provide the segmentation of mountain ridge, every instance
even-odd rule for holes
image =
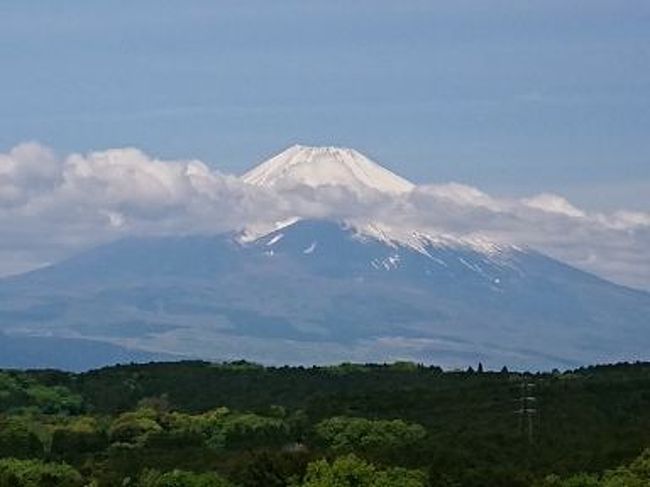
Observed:
[[[539,254],[522,250],[504,255],[501,262],[466,247],[431,247],[432,258],[407,247],[390,247],[378,240],[359,240],[352,229],[330,221],[302,220],[253,242],[241,245],[232,234],[213,236],[165,237],[127,240],[94,249],[84,255],[22,277],[0,281],[0,321],[6,333],[85,338],[177,355],[215,360],[246,359],[275,364],[295,364],[411,360],[457,368],[479,361],[494,367],[527,368],[565,368],[589,363],[641,359],[650,341],[645,332],[650,305],[650,295],[618,286]]]

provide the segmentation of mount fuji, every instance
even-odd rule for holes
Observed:
[[[272,188],[286,188],[302,184],[307,186],[316,187],[328,185],[338,185],[355,190],[372,189],[390,194],[397,194],[410,191],[414,188],[413,184],[379,165],[353,149],[332,147],[310,147],[295,145],[244,174],[242,178],[246,183]]]
[[[6,335],[100,341],[138,353],[162,354],[218,360],[241,358],[275,364],[310,364],[349,361],[378,361],[411,360],[462,368],[480,361],[492,368],[542,369],[571,367],[590,363],[645,359],[650,345],[650,294],[620,286],[552,259],[534,250],[475,236],[471,238],[399,227],[380,221],[314,219],[294,217],[282,222],[256,222],[242,232],[204,236],[128,238],[92,249],[43,269],[0,280],[0,331]],[[392,199],[413,191],[414,185],[351,149],[293,146],[241,176],[244,183],[276,192],[301,188],[339,187],[354,193],[376,192]]]

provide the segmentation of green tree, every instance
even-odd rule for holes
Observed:
[[[51,453],[55,455],[66,456],[72,453],[76,454],[92,452],[102,450],[108,446],[108,441],[105,430],[104,432],[95,419],[87,416],[81,416],[64,425],[55,427],[52,432]]]
[[[44,385],[22,373],[12,373],[0,372],[0,410],[4,411],[13,408],[34,408],[41,412],[48,414],[63,413],[70,413],[74,414],[80,412],[82,408],[82,397],[73,393],[66,387],[57,385],[53,386]]]
[[[563,479],[553,476],[547,477],[543,483],[544,487],[646,487],[650,485],[650,449],[647,449],[629,465],[605,472],[600,479],[594,475],[582,473]]]
[[[0,456],[23,458],[40,458],[44,452],[44,448],[43,444],[34,430],[34,424],[33,420],[27,417],[14,416],[0,421]]]
[[[132,412],[122,413],[111,425],[108,431],[111,442],[115,443],[144,444],[148,435],[154,433],[162,431],[160,424],[156,421],[157,417],[157,413],[152,409],[145,408]]]
[[[237,460],[231,463],[230,478],[243,487],[287,487],[293,480],[302,478],[309,462],[309,453],[305,451],[259,450],[250,452],[237,456]]]
[[[56,386],[48,387],[40,384],[34,383],[25,390],[32,402],[39,410],[46,414],[67,413],[77,413],[81,411],[83,402],[81,396],[72,393],[68,388],[61,386]]]
[[[232,487],[231,483],[222,477],[214,473],[197,473],[179,470],[162,473],[156,470],[149,469],[144,471],[140,476],[137,483],[138,487]]]
[[[172,429],[190,432],[200,433],[204,438],[207,445],[214,450],[220,450],[229,448],[257,447],[283,444],[289,440],[289,423],[282,417],[268,417],[250,413],[239,413],[231,411],[227,408],[221,407],[203,414],[193,416],[176,413],[170,415],[169,420]]]
[[[650,449],[647,449],[627,467],[622,467],[612,471],[609,471],[604,474],[600,484],[601,487],[647,487],[650,483]]]
[[[413,444],[423,439],[426,435],[426,431],[421,425],[408,423],[402,420],[370,420],[365,418],[349,417],[334,417],[320,422],[316,427],[316,435],[335,451],[344,452],[360,452],[392,450],[402,448]]]
[[[309,464],[302,487],[424,487],[426,483],[426,475],[418,470],[411,470],[400,468],[393,468],[382,470],[352,454],[336,459],[331,463],[325,460],[319,460]]]
[[[83,479],[78,471],[66,464],[50,463],[46,463],[36,460],[21,460],[13,458],[9,458],[0,460],[0,487],[80,487],[84,484]]]

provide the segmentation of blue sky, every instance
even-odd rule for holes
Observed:
[[[23,141],[36,140],[62,153],[134,146],[164,158],[196,157],[226,172],[240,172],[292,143],[352,146],[416,182],[458,181],[507,196],[551,191],[563,194],[579,205],[597,209],[649,209],[650,197],[650,1],[499,1],[495,2],[347,1],[65,1],[10,1],[0,2],[0,153]]]

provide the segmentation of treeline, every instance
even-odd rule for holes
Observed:
[[[299,367],[268,368],[245,362],[222,364],[182,362],[111,367],[78,375],[54,371],[0,371],[0,486],[247,486],[471,486],[525,486],[554,487],[650,485],[650,454],[642,452],[650,443],[650,365],[642,363],[586,368],[563,373],[535,374],[475,371],[451,372],[410,363],[303,368]]]

